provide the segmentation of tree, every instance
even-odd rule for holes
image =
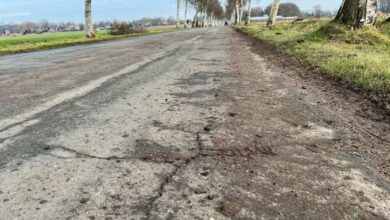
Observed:
[[[227,0],[227,3],[225,7],[226,18],[231,20],[229,21],[232,23],[236,23],[236,0]]]
[[[248,0],[248,11],[247,22],[249,25],[251,20],[252,6],[252,0]]]
[[[46,32],[49,31],[50,27],[50,24],[48,20],[41,20],[39,23],[39,28],[42,32]]]
[[[390,0],[379,0],[378,10],[379,9],[381,11],[386,13],[390,13]]]
[[[185,23],[185,27],[186,29],[188,24],[187,19],[188,5],[188,0],[185,0],[185,8],[184,19]]]
[[[230,19],[236,24],[237,24],[241,23],[243,18],[244,12],[244,6],[246,5],[247,1],[241,0],[228,0],[227,3],[228,3],[226,7],[226,14],[229,15],[230,15]]]
[[[216,19],[222,19],[224,14],[224,12],[219,0],[188,0],[189,3],[194,6],[196,12],[194,17],[193,24],[191,24],[195,27],[204,26],[206,26],[208,21],[209,24],[214,24]]]
[[[251,18],[255,17],[265,16],[263,15],[265,15],[263,9],[260,7],[255,7],[257,8],[253,8],[252,7],[250,16]],[[249,16],[248,10],[245,10],[244,12],[243,19],[247,21],[249,19],[248,15]]]
[[[86,31],[86,35],[88,38],[92,38],[95,37],[94,29],[93,28],[91,4],[91,0],[85,0],[85,21]]]
[[[314,16],[318,18],[321,18],[322,13],[322,9],[321,5],[318,5],[314,6]]]
[[[267,22],[267,27],[272,27],[274,24],[276,20],[277,15],[280,3],[280,0],[274,0],[271,10],[269,18]]]
[[[265,14],[262,8],[260,7],[255,7],[257,8],[252,8],[251,14],[252,18],[254,16],[263,16]]]
[[[207,13],[210,19],[210,23],[211,25],[215,25],[217,21],[218,20],[223,19],[224,15],[224,11],[219,0],[210,0]]]
[[[181,0],[177,0],[177,15],[176,24],[176,28],[179,28],[180,22],[180,4]]]
[[[353,28],[358,28],[364,25],[372,25],[376,23],[376,18],[377,0],[344,0],[334,20],[335,22],[347,25]]]
[[[242,23],[243,15],[244,8],[245,4],[244,0],[241,0],[240,3],[240,15],[239,13],[240,19],[239,17],[240,23]]]
[[[195,14],[193,20],[192,26],[194,27],[198,27],[199,25],[199,13],[201,13],[204,2],[205,1],[199,0],[189,0],[189,2],[195,9]]]
[[[296,4],[292,3],[281,3],[279,6],[278,12],[277,15],[280,15],[286,17],[297,16],[301,16],[302,14],[299,8]],[[270,14],[272,8],[272,4],[265,9],[265,14]]]
[[[33,24],[35,23],[30,22],[26,22],[22,24],[20,28],[20,31],[23,35],[32,33],[35,25]]]

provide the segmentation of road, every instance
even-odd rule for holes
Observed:
[[[227,27],[188,30],[67,48],[0,57],[0,219],[390,219],[390,123],[388,115],[363,96],[341,86],[305,67],[295,65],[290,59],[263,43],[255,42]]]

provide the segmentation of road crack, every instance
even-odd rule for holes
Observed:
[[[196,141],[198,150],[197,154],[191,157],[189,157],[185,160],[179,160],[178,163],[174,164],[175,166],[174,170],[168,175],[164,178],[160,186],[156,196],[152,198],[146,206],[146,212],[145,210],[147,220],[152,219],[154,219],[152,215],[153,207],[157,200],[163,197],[163,196],[166,191],[165,189],[167,185],[171,182],[172,178],[177,175],[180,171],[181,170],[188,166],[189,163],[196,159],[197,159],[201,157],[202,146],[201,135],[198,131],[196,134]]]

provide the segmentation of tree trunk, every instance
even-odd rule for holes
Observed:
[[[376,20],[376,16],[377,2],[376,0],[344,0],[336,17],[334,21],[343,24],[356,28],[360,27],[364,25],[371,25],[375,24]]]
[[[198,27],[198,15],[199,11],[197,8],[195,15],[194,14],[193,25],[191,26],[195,27]]]
[[[252,0],[248,0],[248,14],[247,23],[250,24],[251,19],[252,5]]]
[[[202,27],[208,26],[207,25],[207,15],[208,17],[207,12],[207,7],[205,7],[203,15],[202,23]]]
[[[94,32],[92,19],[91,6],[91,0],[85,0],[85,18],[86,36],[90,38],[96,37]]]
[[[185,0],[185,12],[184,16],[185,24],[185,28],[187,28],[188,22],[187,23],[187,18],[188,4],[188,0]]]
[[[242,23],[244,8],[244,4],[243,0],[241,0],[240,5],[240,23]]]
[[[235,22],[236,25],[240,23],[239,17],[240,15],[239,4],[238,0],[236,0],[236,4],[235,11],[236,15]]]
[[[231,23],[232,25],[235,21],[235,9],[233,9],[231,13]]]
[[[176,28],[179,28],[180,22],[180,1],[182,0],[177,0],[177,15]]]
[[[270,14],[269,18],[267,22],[267,26],[270,27],[272,27],[275,23],[277,16],[279,8],[280,2],[280,0],[274,0]]]
[[[199,26],[204,27],[204,15],[205,17],[204,13],[204,9],[202,9],[201,14],[201,25]]]

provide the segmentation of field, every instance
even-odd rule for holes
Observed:
[[[253,24],[246,26],[239,26],[238,29],[245,33],[275,45],[284,51],[291,55],[296,56],[316,66],[323,72],[344,81],[358,89],[363,89],[377,96],[384,96],[388,99],[390,91],[390,23],[385,23],[384,20],[378,21],[376,28],[365,28],[358,30],[348,30],[346,27],[332,23],[328,20],[306,20],[308,21],[290,22],[280,22],[272,29],[266,28],[263,23]]]
[[[85,33],[81,31],[69,32],[54,33],[34,34],[22,36],[14,37],[0,37],[0,55],[4,55],[9,54],[34,51],[68,46],[81,44],[85,44],[102,41],[121,38],[139,36],[159,33],[172,31],[175,30],[171,27],[166,28],[155,28],[148,30],[144,33],[117,36],[111,35],[106,31],[102,31],[98,32],[96,37],[92,39],[86,38],[84,35]]]

